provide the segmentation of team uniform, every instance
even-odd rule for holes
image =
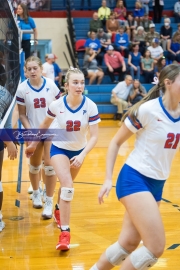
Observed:
[[[32,87],[28,79],[21,83],[17,90],[16,99],[17,103],[20,105],[26,106],[26,112],[31,128],[36,128],[36,130],[45,118],[47,110],[51,102],[52,102],[60,97],[60,92],[56,85],[55,84],[51,79],[43,77],[43,84],[39,90],[36,89]]]
[[[135,149],[131,153],[128,158],[119,175],[117,182],[116,191],[118,199],[137,192],[150,191],[154,197],[156,201],[160,201],[162,196],[163,187],[166,179],[169,177],[172,161],[180,144],[180,117],[175,119],[168,112],[165,108],[162,101],[162,97],[160,97],[149,101],[141,105],[136,116],[137,122],[134,124],[128,116],[124,122],[128,129],[134,133],[136,133]]]
[[[72,110],[67,103],[67,96],[63,96],[58,100],[54,101],[51,103],[47,112],[47,116],[53,119],[56,118],[54,122],[53,128],[60,129],[63,134],[63,140],[53,141],[52,142],[51,152],[51,156],[58,154],[64,154],[70,158],[78,154],[83,150],[87,143],[86,135],[88,131],[88,126],[96,124],[100,122],[100,120],[96,104],[89,99],[85,96],[83,96],[82,102],[76,110]]]

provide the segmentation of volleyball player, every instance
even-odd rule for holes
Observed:
[[[55,117],[56,128],[59,129],[62,137],[59,141],[52,141],[51,152],[50,151],[51,161],[61,186],[60,195],[60,216],[61,224],[60,226],[61,232],[58,243],[56,247],[57,250],[68,250],[70,247],[70,229],[69,225],[70,221],[70,204],[73,198],[74,190],[73,185],[73,181],[77,175],[86,156],[96,144],[98,137],[98,122],[100,122],[97,107],[90,99],[83,95],[84,87],[85,85],[83,73],[78,69],[70,68],[67,73],[65,80],[66,80],[65,87],[68,94],[51,103],[48,110],[46,119],[44,121],[39,127],[43,129],[48,129]],[[33,142],[26,148],[26,153],[27,157],[32,155],[35,150],[38,142]],[[90,137],[88,143],[86,137],[89,127]]]
[[[163,188],[166,180],[169,176],[171,164],[180,143],[180,66],[173,64],[165,67],[161,72],[158,85],[154,86],[145,98],[131,108],[125,115],[123,124],[112,140],[108,149],[107,160],[106,178],[99,194],[99,203],[103,203],[103,199],[104,195],[108,195],[112,186],[112,179],[113,169],[118,152],[120,146],[136,132],[136,137],[135,148],[131,153],[121,170],[117,180],[116,191],[118,199],[124,206],[126,210],[123,221],[122,228],[118,241],[107,248],[98,261],[90,270],[108,270],[122,263],[120,270],[141,270],[148,269],[157,263],[158,259],[163,253],[165,245],[165,235],[161,215],[158,207],[162,197]],[[143,242],[143,246],[137,249],[141,239]]]
[[[25,63],[26,72],[29,78],[22,83],[21,83],[17,91],[17,95],[16,99],[18,104],[19,116],[23,126],[26,129],[34,129],[39,127],[40,123],[45,119],[46,113],[48,107],[52,101],[59,98],[60,94],[59,90],[52,80],[42,77],[42,64],[39,58],[32,56],[27,59]],[[51,164],[50,157],[50,150],[51,142],[46,140],[42,140],[39,144],[34,154],[30,159],[29,170],[29,175],[30,179],[33,189],[33,208],[42,208],[42,204],[41,195],[39,189],[39,180],[41,164],[42,153],[44,150],[44,165],[42,165],[42,170],[43,168],[45,173],[46,195],[46,200],[43,212],[42,217],[46,219],[52,218],[53,196],[56,183],[56,179],[55,172]]]

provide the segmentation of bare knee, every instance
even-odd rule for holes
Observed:
[[[161,257],[162,253],[163,254],[165,247],[165,237],[164,239],[158,240],[156,240],[150,243],[145,243],[144,241],[144,245],[151,251],[153,255],[157,258]]]

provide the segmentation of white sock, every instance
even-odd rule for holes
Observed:
[[[89,269],[92,270],[98,270],[97,265],[95,264]]]
[[[53,197],[46,196],[46,200],[49,201],[53,202],[51,201],[53,201]]]
[[[61,225],[61,229],[64,231],[68,230],[69,229],[69,225]]]
[[[46,185],[44,183],[44,188],[42,189],[46,190]]]
[[[39,190],[40,189],[36,190],[33,190],[33,194],[36,195],[40,193]]]
[[[0,219],[1,221],[3,216],[2,215],[1,209],[0,212]]]

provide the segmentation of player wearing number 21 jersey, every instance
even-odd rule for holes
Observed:
[[[40,89],[36,89],[32,87],[28,79],[19,85],[16,96],[16,102],[20,105],[26,106],[26,112],[31,128],[38,128],[44,119],[46,115],[47,109],[51,102],[60,97],[60,92],[56,85],[55,84],[51,79],[43,77],[43,83]]]
[[[47,112],[47,116],[51,118],[56,118],[53,124],[53,128],[60,129],[66,131],[63,136],[66,136],[67,140],[52,141],[53,145],[57,146],[58,148],[67,149],[65,150],[75,151],[83,149],[86,146],[87,142],[86,136],[88,131],[88,126],[96,124],[100,122],[100,120],[96,104],[89,99],[85,96],[83,96],[82,102],[77,109],[73,110],[69,107],[66,100],[67,96],[64,96],[59,99],[51,103]]]

